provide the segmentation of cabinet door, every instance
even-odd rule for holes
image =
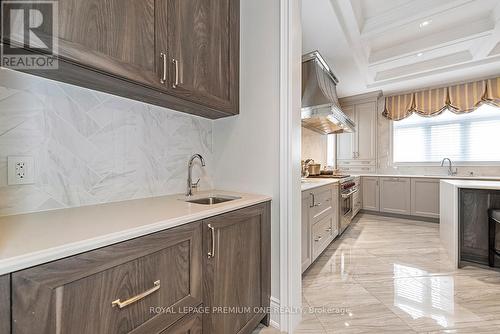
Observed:
[[[354,160],[355,144],[355,133],[343,133],[338,135],[337,136],[337,146],[338,154],[337,158],[341,164],[341,160]],[[355,115],[355,111],[353,106],[348,106],[343,108],[344,113],[356,123]]]
[[[301,220],[301,254],[302,272],[304,272],[310,265],[312,263],[311,258],[311,229],[309,217],[309,210],[312,202],[311,195],[307,191],[302,194]]]
[[[117,334],[143,334],[158,333],[171,326],[184,315],[185,309],[198,306],[202,301],[202,280],[201,276],[202,264],[202,230],[201,223],[192,223],[180,227],[127,241],[114,245],[17,272],[12,274],[12,304],[13,334],[53,334],[57,333],[88,334],[112,333]],[[172,310],[170,312],[151,312],[155,307]]]
[[[154,15],[155,11],[154,0],[58,0],[59,10],[59,54],[64,58],[77,63],[136,82],[155,86],[159,85],[159,75],[156,67],[159,54],[155,54],[155,22]]]
[[[170,56],[171,75],[169,88],[171,93],[182,98],[227,112],[227,113],[238,114],[239,74],[239,0],[168,0],[168,52]]]
[[[376,144],[377,114],[376,110],[377,104],[372,102],[355,105],[356,115],[356,147],[355,151],[357,152],[356,157],[357,160],[374,160],[376,157]]]
[[[11,324],[10,307],[11,303],[10,302],[10,275],[0,276],[0,334],[4,334],[11,333],[11,329],[10,328]]]
[[[411,213],[411,183],[409,178],[381,177],[380,180],[380,211],[383,212],[399,214],[410,215]]]
[[[439,179],[411,178],[411,214],[417,216],[436,218],[439,218]]]
[[[365,210],[375,211],[379,211],[379,177],[362,177],[361,193],[362,199],[362,208]]]
[[[204,248],[206,256],[204,256],[204,304],[213,312],[203,315],[203,334],[209,334],[250,332],[266,315],[261,307],[268,308],[270,301],[270,237],[269,204],[266,203],[221,215],[204,221]],[[232,307],[245,311],[235,312],[220,312],[215,310],[225,307]]]

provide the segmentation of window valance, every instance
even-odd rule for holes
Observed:
[[[385,106],[383,116],[389,119],[396,121],[403,119],[414,113],[424,117],[430,117],[438,115],[447,109],[455,113],[468,113],[473,111],[482,104],[485,103],[500,107],[500,77],[465,83],[446,87],[436,88],[399,95],[389,96],[385,98]]]

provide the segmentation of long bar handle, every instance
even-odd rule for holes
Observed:
[[[155,292],[159,290],[161,286],[160,284],[160,280],[158,280],[154,282],[154,286],[150,289],[138,295],[124,301],[123,302],[119,299],[116,300],[112,302],[112,307],[117,307],[121,309],[127,306],[137,302],[141,300]]]
[[[162,77],[160,78],[160,82],[161,84],[165,84],[167,80],[167,62],[168,62],[166,53],[161,52],[160,55],[160,59],[161,57],[163,67],[162,70]]]
[[[179,84],[179,61],[176,59],[172,59],[172,63],[174,64],[175,73],[174,78],[174,82],[172,86],[174,88],[176,88]]]
[[[210,224],[208,224],[208,227],[210,231],[211,235],[211,249],[208,253],[208,258],[212,258],[215,257],[215,228]]]

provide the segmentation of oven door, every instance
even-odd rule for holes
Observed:
[[[352,195],[347,195],[349,196],[342,195],[341,201],[341,212],[343,217],[348,216],[351,214],[352,210]]]
[[[350,189],[348,193],[343,194],[342,192],[341,195],[341,217],[340,222],[341,228],[341,232],[343,232],[351,222],[352,218],[353,202],[353,194],[358,191],[356,190],[358,189]]]

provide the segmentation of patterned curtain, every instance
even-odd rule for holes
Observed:
[[[498,78],[494,78],[486,80],[486,91],[483,100],[485,103],[492,104],[492,105],[500,107],[500,77],[496,77]]]
[[[458,114],[471,112],[475,110],[484,103],[500,107],[500,77],[471,82],[445,87],[429,89],[400,95],[389,96],[385,98],[385,107],[382,115],[391,120],[397,121],[408,117],[414,113],[424,117],[430,117],[438,115],[447,109]]]
[[[473,111],[483,103],[482,99],[486,91],[486,81],[478,81],[457,85],[451,86],[448,88],[450,96],[450,103],[449,108],[452,112],[457,113],[468,113]]]

